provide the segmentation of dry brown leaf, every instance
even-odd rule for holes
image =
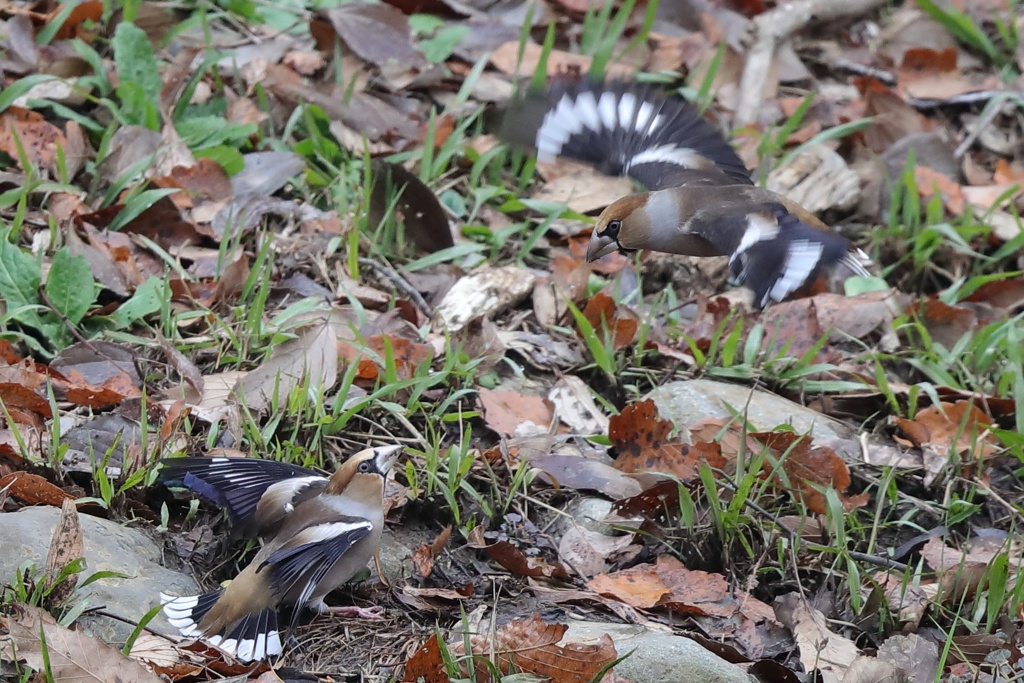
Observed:
[[[108,681],[132,681],[136,683],[161,683],[162,679],[157,675],[111,646],[80,631],[73,631],[60,626],[45,610],[24,604],[14,604],[12,615],[8,621],[11,639],[20,659],[24,660],[32,670],[39,672],[44,671],[44,647],[47,654],[48,670],[56,681],[78,681],[85,680]]]
[[[325,390],[333,387],[337,379],[338,361],[337,341],[333,330],[327,322],[319,322],[304,326],[296,331],[296,337],[275,346],[268,361],[241,378],[233,389],[233,394],[255,412],[261,412],[271,405],[276,397],[283,401],[293,389],[306,382],[312,387],[321,387]]]
[[[446,211],[432,190],[417,176],[398,164],[375,160],[371,163],[372,187],[368,217],[369,225],[376,229],[390,215],[404,228],[404,235],[412,241],[422,253],[431,253],[455,246]]]
[[[359,58],[381,67],[390,61],[413,68],[425,67],[427,62],[413,41],[408,19],[402,12],[391,6],[366,2],[354,2],[326,11],[323,15],[340,38]],[[323,32],[315,33],[322,49],[333,50],[333,43],[326,46]]]
[[[618,657],[612,639],[606,635],[596,644],[569,643],[558,645],[568,627],[564,624],[545,623],[535,612],[530,617],[512,620],[491,636],[478,634],[470,639],[472,654],[493,658],[502,676],[520,673],[532,674],[552,683],[588,683],[594,680],[600,671]],[[488,667],[481,661],[475,664],[475,680],[481,683],[493,681]],[[454,657],[465,654],[464,640],[460,640],[449,647]]]
[[[616,351],[622,350],[632,344],[639,326],[638,319],[629,309],[624,306],[616,304],[613,298],[603,292],[599,292],[592,297],[588,301],[582,312],[595,334],[603,338],[606,331],[611,333],[612,349]],[[577,329],[577,333],[583,338],[584,334],[582,330]]]
[[[31,166],[50,171],[56,171],[57,149],[66,147],[66,139],[63,132],[55,125],[46,121],[39,113],[12,106],[0,114],[0,150],[12,158],[20,167],[22,156],[19,147],[24,153],[24,157]]]
[[[629,569],[594,577],[586,586],[602,595],[620,600],[638,609],[664,608],[680,613],[723,618],[739,615],[755,624],[773,620],[773,613],[770,607],[739,589],[731,588],[723,576],[697,570],[689,570],[676,558],[662,554],[655,564],[638,565]]]
[[[438,535],[432,543],[425,543],[416,550],[413,554],[413,562],[415,566],[417,574],[421,577],[425,578],[429,577],[432,572],[435,559],[438,557],[450,540],[452,530],[452,526],[448,524]]]
[[[566,568],[558,562],[550,562],[539,556],[528,557],[525,553],[509,541],[499,540],[491,544],[484,538],[484,530],[482,526],[476,526],[467,536],[468,546],[475,548],[482,549],[493,559],[508,570],[517,575],[535,578],[551,578],[566,579],[570,576]]]
[[[626,473],[649,472],[660,472],[674,475],[684,482],[692,480],[696,476],[701,462],[706,461],[712,468],[723,468],[727,463],[718,444],[701,442],[691,445],[684,444],[669,436],[674,426],[670,421],[658,418],[654,400],[648,399],[625,407],[620,414],[611,418],[609,426],[609,437],[618,451],[614,467]]]
[[[825,616],[796,593],[790,593],[776,600],[776,614],[781,622],[791,630],[800,652],[800,659],[806,672],[817,672],[824,683],[841,683],[848,668],[860,653],[853,641],[829,630]]]
[[[18,470],[0,478],[0,489],[7,488],[7,492],[12,496],[30,505],[46,504],[56,507],[61,506],[65,500],[73,500],[74,496],[70,495],[41,476]]]
[[[372,385],[382,376],[387,365],[387,358],[389,354],[393,360],[396,375],[399,380],[411,379],[419,366],[429,361],[433,355],[434,350],[432,345],[412,341],[403,337],[388,335],[374,335],[367,338],[362,346],[339,340],[337,346],[339,357],[347,363],[358,363],[356,378],[361,384]]]
[[[53,530],[45,564],[44,579],[50,592],[45,599],[45,605],[49,610],[60,605],[71,596],[77,584],[78,577],[77,572],[68,576],[58,584],[54,583],[71,562],[84,557],[84,547],[83,536],[77,510],[72,499],[68,498],[61,503],[61,514]]]
[[[174,681],[199,675],[204,669],[204,661],[202,657],[194,653],[186,651],[167,638],[146,633],[141,633],[133,644],[129,654],[130,658],[140,661],[153,668],[156,673],[165,676]]]
[[[543,397],[523,394],[518,391],[480,388],[478,393],[487,426],[496,432],[505,436],[521,435],[523,429],[530,429],[532,433],[538,431],[547,431],[553,418],[553,411],[549,401]]]
[[[913,420],[895,417],[893,421],[914,446],[921,448],[930,447],[943,456],[953,452],[967,459],[976,457],[987,458],[994,454],[998,446],[997,439],[986,430],[992,421],[970,401],[962,400],[953,403],[943,402],[938,406],[929,406],[918,411]]]
[[[844,460],[829,447],[811,447],[812,440],[809,435],[802,436],[787,431],[752,433],[751,436],[772,450],[776,458],[782,461],[782,468],[786,478],[776,473],[772,463],[765,461],[765,474],[772,478],[775,484],[790,490],[793,495],[804,502],[809,509],[819,514],[827,514],[826,496],[821,489],[833,486],[846,511],[868,504],[868,493],[847,496],[846,492],[851,482],[849,469]]]

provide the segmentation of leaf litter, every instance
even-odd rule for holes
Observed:
[[[523,617],[532,596],[641,623],[684,616],[756,666],[838,681],[901,676],[917,681],[1009,670],[1020,658],[1018,537],[1021,379],[1014,349],[1022,298],[1019,275],[1020,129],[1011,77],[1024,66],[1001,28],[1021,23],[1002,3],[936,8],[924,2],[832,22],[821,36],[797,26],[798,41],[773,38],[764,91],[740,87],[778,10],[760,3],[689,3],[679,15],[632,6],[601,19],[582,2],[516,3],[483,11],[473,3],[348,3],[282,27],[243,15],[209,25],[224,51],[215,77],[194,45],[169,56],[159,46],[175,18],[145,2],[131,25],[106,25],[100,2],[0,9],[5,28],[0,184],[5,195],[1,258],[5,340],[13,341],[0,369],[0,515],[35,503],[62,506],[65,531],[54,537],[52,576],[77,549],[75,500],[98,492],[97,467],[121,484],[171,453],[218,454],[210,437],[245,454],[278,457],[284,445],[327,467],[371,438],[408,442],[412,454],[392,497],[389,530],[404,538],[414,518],[429,528],[399,584],[406,605],[444,616],[449,653],[466,654],[449,605],[490,603],[479,578],[501,576],[518,597],[493,601],[505,625],[472,639],[472,652],[492,658],[499,672],[588,681],[618,655],[612,645],[558,644],[564,625]],[[512,95],[519,76],[587,71],[603,44],[609,76],[658,71],[674,88],[686,82],[714,118],[737,113],[737,149],[752,167],[760,161],[769,185],[840,222],[884,266],[890,290],[796,298],[757,316],[702,283],[685,259],[669,259],[671,277],[659,279],[649,255],[583,262],[591,216],[630,187],[584,166],[561,162],[532,169],[504,151],[465,118]],[[653,386],[697,375],[763,385],[863,429],[845,448],[784,429],[748,431],[742,418],[675,425],[641,397]],[[238,668],[208,649],[142,636],[131,654],[173,680],[199,680],[212,671],[267,681],[273,672]],[[58,672],[84,673],[75,651],[102,644],[18,604],[0,620],[23,652],[36,653],[39,627],[53,640]],[[611,499],[610,536],[573,521],[556,534],[549,518],[583,495]],[[440,640],[426,638],[425,664],[412,657],[403,675],[448,681]],[[212,536],[210,525],[179,529],[183,511],[173,507],[172,535],[193,551]],[[134,490],[116,496],[108,515],[160,510]],[[520,29],[528,15],[541,31],[551,20],[557,47],[549,52]],[[106,646],[96,664],[136,679],[131,662]],[[301,395],[343,412],[294,415]],[[412,647],[390,651],[390,674],[398,677]],[[592,33],[605,18],[622,33],[599,41]],[[854,591],[880,599],[858,614]],[[939,673],[942,639],[956,644]],[[968,602],[982,622],[955,618]],[[889,616],[925,635],[900,635]],[[823,17],[840,4],[813,0]]]

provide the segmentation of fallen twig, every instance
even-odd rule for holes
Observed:
[[[821,22],[865,14],[884,4],[884,0],[795,0],[783,4],[754,18],[754,41],[747,53],[744,69],[740,83],[740,97],[733,123],[736,128],[754,123],[762,101],[762,92],[772,64],[777,44],[798,30],[813,22]]]

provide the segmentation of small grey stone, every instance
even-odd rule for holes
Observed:
[[[747,421],[758,430],[767,431],[783,424],[792,425],[799,434],[810,433],[817,443],[834,439],[850,439],[855,437],[856,431],[841,422],[816,411],[769,392],[739,385],[703,379],[672,382],[656,388],[647,395],[655,401],[660,416],[670,420],[678,426],[690,425],[704,418],[732,418],[735,412],[746,415]]]
[[[606,633],[611,637],[620,658],[633,650],[633,653],[615,667],[614,672],[628,680],[649,683],[677,683],[681,681],[699,681],[703,683],[754,683],[754,679],[739,667],[719,657],[693,640],[667,632],[655,631],[641,625],[591,622],[570,622],[569,627],[563,637],[562,642],[594,643]]]
[[[560,537],[573,526],[574,522],[583,528],[596,533],[607,535],[616,535],[614,527],[601,521],[610,514],[613,503],[600,497],[582,496],[573,500],[565,507],[564,511],[568,516],[559,516],[555,526],[557,536]]]
[[[382,537],[380,545],[380,556],[381,570],[385,578],[390,582],[399,583],[410,574],[413,551],[392,534],[386,533]],[[371,562],[370,567],[375,571],[375,563]],[[407,562],[410,566],[406,566]]]
[[[74,600],[86,598],[90,607],[103,606],[104,610],[135,623],[142,619],[147,611],[158,604],[161,590],[176,595],[194,595],[200,590],[190,575],[166,568],[159,564],[162,554],[158,544],[143,533],[107,520],[80,513],[87,569],[79,575],[79,582],[99,571],[117,572],[130,578],[104,578],[76,591]],[[0,515],[0,583],[12,582],[17,568],[34,563],[40,572],[44,566],[52,532],[60,514],[59,508],[40,506]],[[134,627],[130,624],[101,616],[87,615],[78,621],[85,629],[107,643],[124,643]],[[177,633],[166,621],[161,613],[147,625],[155,630],[170,634]]]

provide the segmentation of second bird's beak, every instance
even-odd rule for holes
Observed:
[[[608,236],[601,236],[595,230],[592,234],[586,253],[586,262],[592,262],[618,249],[618,243],[615,238]]]

